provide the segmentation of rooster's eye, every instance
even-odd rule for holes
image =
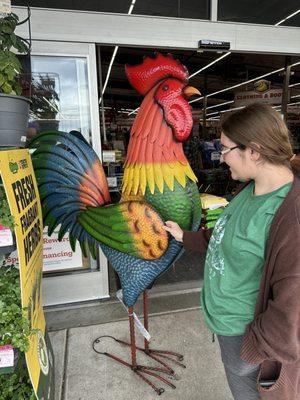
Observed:
[[[165,85],[161,88],[165,91],[169,90],[169,86],[167,85]]]

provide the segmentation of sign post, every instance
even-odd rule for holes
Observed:
[[[37,399],[42,400],[54,400],[54,370],[53,365],[54,361],[52,349],[46,333],[46,327],[42,304],[41,281],[42,277],[43,245],[43,227],[41,206],[36,182],[30,156],[27,149],[1,151],[0,168],[0,173],[6,193],[11,212],[15,220],[15,232],[19,261],[20,279],[22,306],[28,310],[27,316],[31,327],[36,332],[29,337],[30,347],[25,355],[29,374]]]

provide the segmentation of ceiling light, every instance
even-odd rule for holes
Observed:
[[[277,23],[276,22],[275,26],[279,26],[280,25],[287,20],[291,18],[300,12],[300,9],[298,9],[298,10],[288,16]]]
[[[238,107],[222,111],[219,112],[221,113],[226,113],[228,112],[237,110],[245,108],[247,106],[240,106],[242,107]],[[288,103],[287,106],[293,105],[297,105],[300,104],[300,102],[296,102],[294,103]],[[276,106],[271,107],[275,109],[281,108],[281,105],[278,105]],[[215,118],[214,116],[213,118]]]
[[[225,102],[215,105],[207,107],[206,106],[206,110],[219,107],[229,104],[234,103],[234,100]]]
[[[113,63],[117,53],[119,46],[115,46],[111,60],[109,66],[105,82],[102,89],[102,95],[99,100],[99,104],[101,103],[102,97],[103,96],[109,79]],[[129,10],[127,14],[129,15],[132,13],[136,0],[132,0]]]
[[[190,79],[204,70],[208,68],[222,59],[226,57],[232,53],[230,52],[228,52],[224,54],[220,57],[216,59],[207,65],[197,71],[191,75],[189,76],[189,80]]]
[[[219,111],[215,112],[214,112],[206,114],[206,116],[211,116],[212,115],[219,114]]]
[[[224,113],[237,110],[242,109],[246,106],[240,106],[242,107],[237,107],[226,110],[220,111],[220,113]]]
[[[116,56],[119,46],[115,46],[111,60],[109,66],[108,71],[106,77],[105,83],[104,83],[102,91],[102,96],[104,93],[106,88],[110,75],[113,63],[114,63],[114,60]]]
[[[135,113],[139,110],[139,107],[137,108],[128,114],[128,116],[129,116]]]
[[[275,70],[265,74],[249,80],[245,82],[240,83],[224,89],[206,95],[206,97],[210,97],[217,94],[222,93],[235,88],[246,85],[247,84],[263,78],[268,76],[279,72],[284,70],[285,68],[286,67],[282,67],[282,68]],[[199,97],[189,102],[190,104],[196,101],[198,101],[204,98],[204,96]],[[290,68],[291,67],[296,66],[300,64],[300,62],[296,62],[298,63],[291,64]]]
[[[283,66],[282,68],[275,70],[257,77],[249,80],[245,82],[240,83],[232,86],[228,88],[223,89],[219,91],[208,94],[207,97],[210,97],[216,94],[222,93],[228,90],[230,90],[238,87],[243,86],[248,83],[255,82],[253,81],[259,80],[270,75],[277,73],[285,69]]]

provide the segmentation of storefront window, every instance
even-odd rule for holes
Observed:
[[[291,0],[284,2],[277,0],[270,0],[266,2],[262,2],[259,0],[245,0],[238,2],[234,0],[223,0],[218,2],[218,20],[223,21],[237,22],[261,24],[268,24],[273,25],[280,21],[284,18],[293,13],[299,8],[299,0]],[[300,27],[300,14],[299,13],[285,22],[281,25],[294,26]]]
[[[156,0],[150,2],[147,0],[137,0],[132,10],[132,14],[141,15],[147,15],[184,18],[201,19],[209,19],[210,0],[205,0],[200,1],[194,0],[168,0],[164,1]],[[99,1],[93,0],[83,3],[78,1],[62,2],[55,0],[47,2],[40,0],[33,0],[29,3],[31,7],[43,7],[59,9],[65,9],[91,11],[113,13],[120,13],[127,14],[131,6],[132,0],[111,0]],[[28,2],[21,0],[16,0],[11,3],[16,6],[27,6]]]

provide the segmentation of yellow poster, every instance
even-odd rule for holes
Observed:
[[[42,305],[41,285],[43,260],[43,227],[41,206],[36,182],[30,156],[27,149],[1,151],[0,166],[0,171],[12,215],[13,215],[16,223],[15,230],[19,261],[21,290],[22,306],[28,309],[28,319],[31,327],[38,332],[30,337],[30,347],[26,355],[26,360],[31,381],[37,398],[41,400],[54,400],[53,367],[53,353],[46,332],[45,320]]]

